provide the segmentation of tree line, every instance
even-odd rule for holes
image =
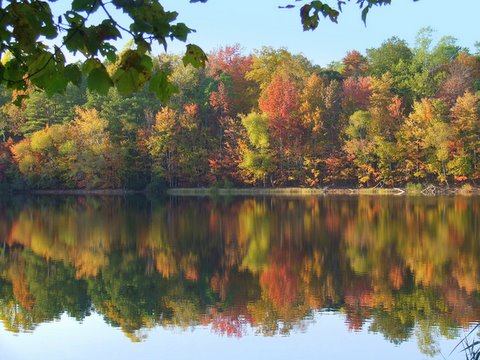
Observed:
[[[85,78],[79,86],[68,84],[65,95],[48,96],[35,90],[33,83],[27,90],[2,90],[0,128],[0,181],[4,188],[126,188],[202,186],[302,186],[306,187],[335,186],[403,186],[410,183],[434,183],[444,185],[474,183],[480,179],[480,121],[479,117],[480,63],[479,47],[474,52],[459,45],[454,37],[446,36],[435,42],[432,28],[419,30],[414,46],[396,37],[386,40],[379,47],[366,50],[365,55],[356,50],[348,52],[344,58],[325,67],[314,65],[302,55],[266,47],[245,56],[238,45],[223,47],[209,54],[207,67],[198,69],[183,63],[180,56],[164,55],[155,59],[153,68],[170,74],[169,98],[160,100],[145,87],[142,91],[125,96],[112,87],[105,96],[89,91]],[[104,64],[108,72],[115,73],[120,65],[118,61]]]

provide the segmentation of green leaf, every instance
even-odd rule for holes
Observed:
[[[151,52],[151,45],[146,41],[142,38],[138,38],[140,39],[136,39],[135,42],[137,46],[137,51],[142,54],[149,52]]]
[[[75,11],[85,11],[89,12],[96,11],[101,3],[99,1],[85,0],[73,0],[72,3],[72,10]]]
[[[88,58],[83,65],[83,71],[85,74],[89,74],[92,70],[98,68],[103,67],[102,63],[97,59],[95,58]]]
[[[109,50],[104,53],[101,54],[104,55],[105,55],[108,61],[112,62],[110,63],[115,63],[117,61],[118,57],[115,51],[113,50]]]
[[[208,60],[207,56],[202,49],[198,46],[193,44],[189,44],[188,46],[187,44],[187,49],[186,53],[183,58],[183,63],[186,67],[189,63],[190,64],[196,68],[203,67],[204,67],[206,63]]]
[[[63,73],[55,72],[51,72],[48,76],[48,81],[46,81],[43,85],[43,90],[44,88],[46,94],[50,97],[57,93],[63,93],[65,90],[68,83],[68,81],[64,75]]]
[[[85,28],[85,33],[84,40],[85,46],[83,50],[89,55],[97,55],[98,50],[100,49],[102,45],[103,39],[99,38],[98,27],[96,26],[91,26],[87,28]]]
[[[363,22],[364,22],[365,25],[366,23],[366,21],[367,15],[370,9],[371,5],[369,5],[363,9],[361,13],[361,17]]]
[[[116,87],[120,95],[130,95],[133,91],[137,90],[139,82],[139,74],[137,70],[132,68],[126,70],[120,69],[115,73],[114,79]]]
[[[78,25],[77,26],[85,21],[85,18],[81,15],[78,13],[74,11],[67,11],[64,15],[65,18],[70,25],[72,25],[72,28],[74,25]]]
[[[83,52],[85,48],[85,39],[83,35],[83,31],[72,27],[72,28],[68,30],[67,35],[63,37],[65,38],[63,40],[67,49],[71,52],[75,54],[78,50],[79,51]]]
[[[55,58],[54,56],[55,62],[58,68],[63,68],[66,62],[66,59],[63,53],[59,47],[55,46],[55,54],[54,52]]]
[[[312,10],[312,6],[309,4],[305,4],[307,5],[302,6],[300,12],[304,31],[311,30],[313,30],[317,28],[319,20],[318,14],[318,10],[315,10],[313,15],[310,15],[310,11]]]
[[[166,102],[172,95],[178,91],[178,90],[172,83],[168,81],[168,74],[164,72],[156,72],[152,77],[150,81],[149,88],[150,91],[154,92],[157,96],[162,102]]]
[[[35,74],[42,69],[45,68],[50,61],[53,61],[53,57],[51,53],[45,51],[36,56],[35,60],[30,63],[28,67],[28,71],[30,75]]]
[[[322,10],[324,5],[323,2],[316,0],[311,2],[311,6],[316,9],[321,11]]]
[[[12,14],[12,20],[13,33],[17,40],[19,47],[28,52],[32,51],[34,48],[35,42],[41,32],[41,25],[36,18],[36,12],[31,4],[14,2],[7,6],[7,10]]]
[[[53,15],[50,7],[48,3],[44,1],[40,1],[31,4],[35,10],[37,18],[38,24],[40,24],[41,29],[43,34],[49,39],[54,39],[58,34],[56,27],[53,21]]]
[[[121,34],[117,28],[115,23],[110,20],[104,20],[100,25],[96,27],[96,29],[97,37],[102,41],[109,39],[113,39],[114,40],[118,38],[121,38]]]
[[[120,66],[124,69],[128,69],[134,67],[134,68],[138,68],[141,61],[141,57],[142,55],[138,53],[139,52],[133,49],[128,49],[128,50],[122,53],[121,55],[121,59]]]
[[[110,87],[114,84],[113,83],[104,66],[102,64],[102,67],[98,67],[93,69],[89,74],[87,80],[87,85],[89,90],[97,92],[102,95],[107,95]]]
[[[26,70],[18,59],[14,58],[13,58],[8,61],[4,64],[5,69],[4,74],[4,78],[8,81],[14,82],[21,81],[22,78],[26,71]]]
[[[193,31],[189,28],[183,23],[179,23],[177,24],[172,26],[171,32],[174,37],[181,41],[186,41],[189,33]]]
[[[109,62],[114,63],[116,62],[118,58],[117,54],[117,50],[114,46],[109,43],[105,43],[100,49],[100,54],[108,59]]]
[[[80,71],[79,67],[75,64],[70,64],[65,67],[64,73],[67,80],[68,81],[76,85],[80,85],[82,77],[81,71]]]
[[[139,69],[145,70],[149,72],[152,70],[153,66],[153,62],[151,57],[147,55],[143,55],[140,60],[140,64],[139,62],[140,67]]]

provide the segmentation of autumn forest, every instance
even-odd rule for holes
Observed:
[[[125,97],[112,88],[107,97],[89,92],[86,85],[77,87],[70,84],[64,95],[49,97],[33,88],[20,92],[1,91],[0,144],[0,189],[150,188],[216,186],[318,187],[325,186],[402,186],[414,184],[460,185],[480,180],[480,55],[457,44],[456,38],[446,36],[436,42],[432,29],[419,30],[414,46],[398,38],[389,38],[377,48],[366,49],[365,55],[355,50],[348,52],[344,58],[325,67],[316,66],[303,56],[282,49],[264,48],[245,55],[239,45],[227,46],[210,53],[207,67],[198,69],[183,65],[179,56],[163,55],[157,58],[154,66],[168,72],[173,83],[169,98],[159,99],[147,89]],[[106,67],[113,73],[118,64],[110,63]]]

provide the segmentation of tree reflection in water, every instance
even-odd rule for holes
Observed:
[[[381,333],[391,342],[400,343],[415,336],[423,353],[435,354],[438,335],[455,339],[460,328],[466,328],[480,319],[480,199],[463,197],[430,198],[418,197],[359,197],[286,198],[243,198],[229,201],[193,198],[173,198],[161,201],[151,201],[141,197],[6,198],[0,202],[0,237],[3,241],[0,259],[0,317],[9,332],[33,331],[37,324],[57,319],[64,313],[81,321],[95,311],[102,315],[107,323],[119,327],[134,341],[141,341],[143,330],[157,326],[186,328],[207,325],[216,333],[229,336],[241,336],[251,330],[266,336],[289,333],[304,328],[317,311],[334,311],[344,314],[348,328],[355,332],[367,326],[371,332]]]

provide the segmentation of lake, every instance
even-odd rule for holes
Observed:
[[[151,199],[144,197],[20,196],[0,198],[0,356],[2,360],[45,359],[383,359],[465,359],[460,342],[480,320],[480,197],[331,196],[315,197],[246,197],[224,198],[178,197]],[[466,338],[470,343],[478,338],[475,330]]]

